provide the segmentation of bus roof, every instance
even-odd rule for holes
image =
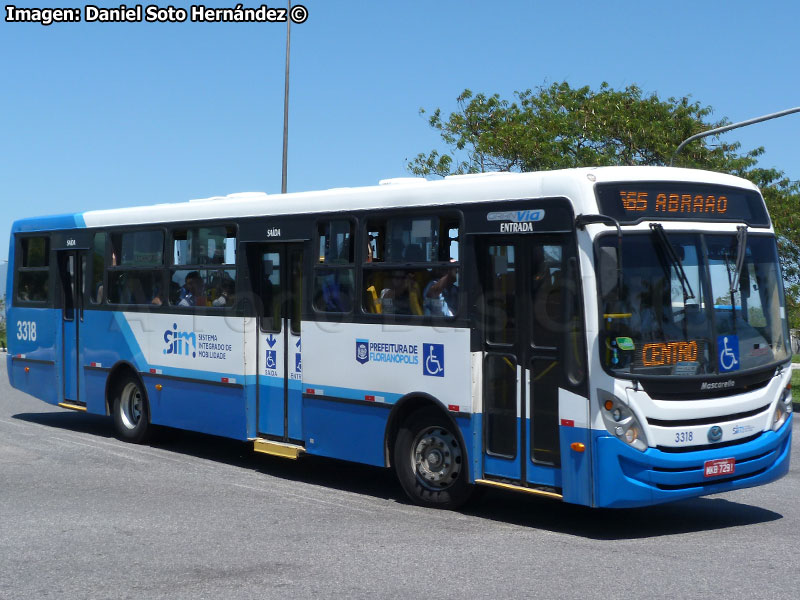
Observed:
[[[379,208],[436,206],[474,202],[545,197],[568,197],[575,203],[575,214],[598,212],[593,192],[594,183],[629,181],[673,181],[716,184],[757,190],[756,186],[744,179],[716,172],[680,168],[635,166],[631,167],[600,167],[521,173],[487,173],[451,176],[433,181],[408,177],[384,180],[379,185],[282,194],[267,194],[262,192],[240,193],[183,202],[94,211],[46,217],[35,217],[18,220],[13,225],[12,232],[36,231],[93,227],[140,225],[150,223],[185,222],[247,217],[363,210]]]

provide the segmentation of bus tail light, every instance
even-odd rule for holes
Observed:
[[[619,399],[601,391],[602,417],[607,430],[617,438],[636,449],[643,452],[648,448],[647,440],[640,422],[631,409]]]
[[[791,385],[788,385],[783,391],[774,411],[773,418],[772,429],[776,431],[782,427],[792,412],[792,396]]]

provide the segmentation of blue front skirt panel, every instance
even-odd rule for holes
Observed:
[[[644,506],[760,485],[776,480],[788,472],[790,460],[792,417],[777,431],[764,432],[754,440],[738,445],[692,452],[670,453],[651,448],[642,453],[603,431],[594,431],[595,483],[595,506],[615,508]],[[704,478],[704,464],[707,460],[735,458],[735,471],[731,477]]]

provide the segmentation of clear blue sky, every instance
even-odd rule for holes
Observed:
[[[418,112],[420,107],[454,110],[456,97],[464,88],[511,97],[512,92],[563,79],[576,86],[607,81],[615,88],[634,83],[663,97],[690,95],[715,109],[715,117],[736,121],[800,105],[797,24],[800,20],[800,3],[790,0],[772,2],[679,0],[665,3],[633,1],[508,1],[438,0],[372,1],[304,0],[310,14],[307,23],[292,27],[289,191],[375,184],[381,178],[404,176],[407,158],[442,145]],[[280,192],[285,33],[284,24],[55,24],[48,27],[0,22],[0,260],[7,259],[9,227],[16,217],[176,201],[244,191]],[[746,149],[763,145],[767,151],[760,164],[781,169],[800,180],[800,114],[726,134],[726,140],[739,139]],[[206,0],[206,7],[232,8],[237,3]],[[50,4],[83,8],[83,2]]]

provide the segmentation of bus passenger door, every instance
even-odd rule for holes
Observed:
[[[257,427],[259,435],[284,441],[298,441],[303,439],[302,418],[302,372],[300,328],[303,252],[301,243],[275,243],[259,245],[256,253],[259,276],[255,291],[260,297],[262,309],[260,313],[258,339],[258,404]]]
[[[71,250],[58,252],[58,265],[62,306],[62,365],[63,397],[64,401],[80,402],[82,373],[81,364],[80,330],[84,317],[83,288],[86,271],[86,252]]]
[[[559,418],[559,388],[563,386],[565,368],[563,357],[564,320],[571,316],[564,308],[564,282],[572,251],[571,236],[542,234],[533,236],[510,236],[487,239],[477,245],[481,264],[483,351],[483,408],[484,476],[523,485],[538,485],[554,488],[562,488]]]

